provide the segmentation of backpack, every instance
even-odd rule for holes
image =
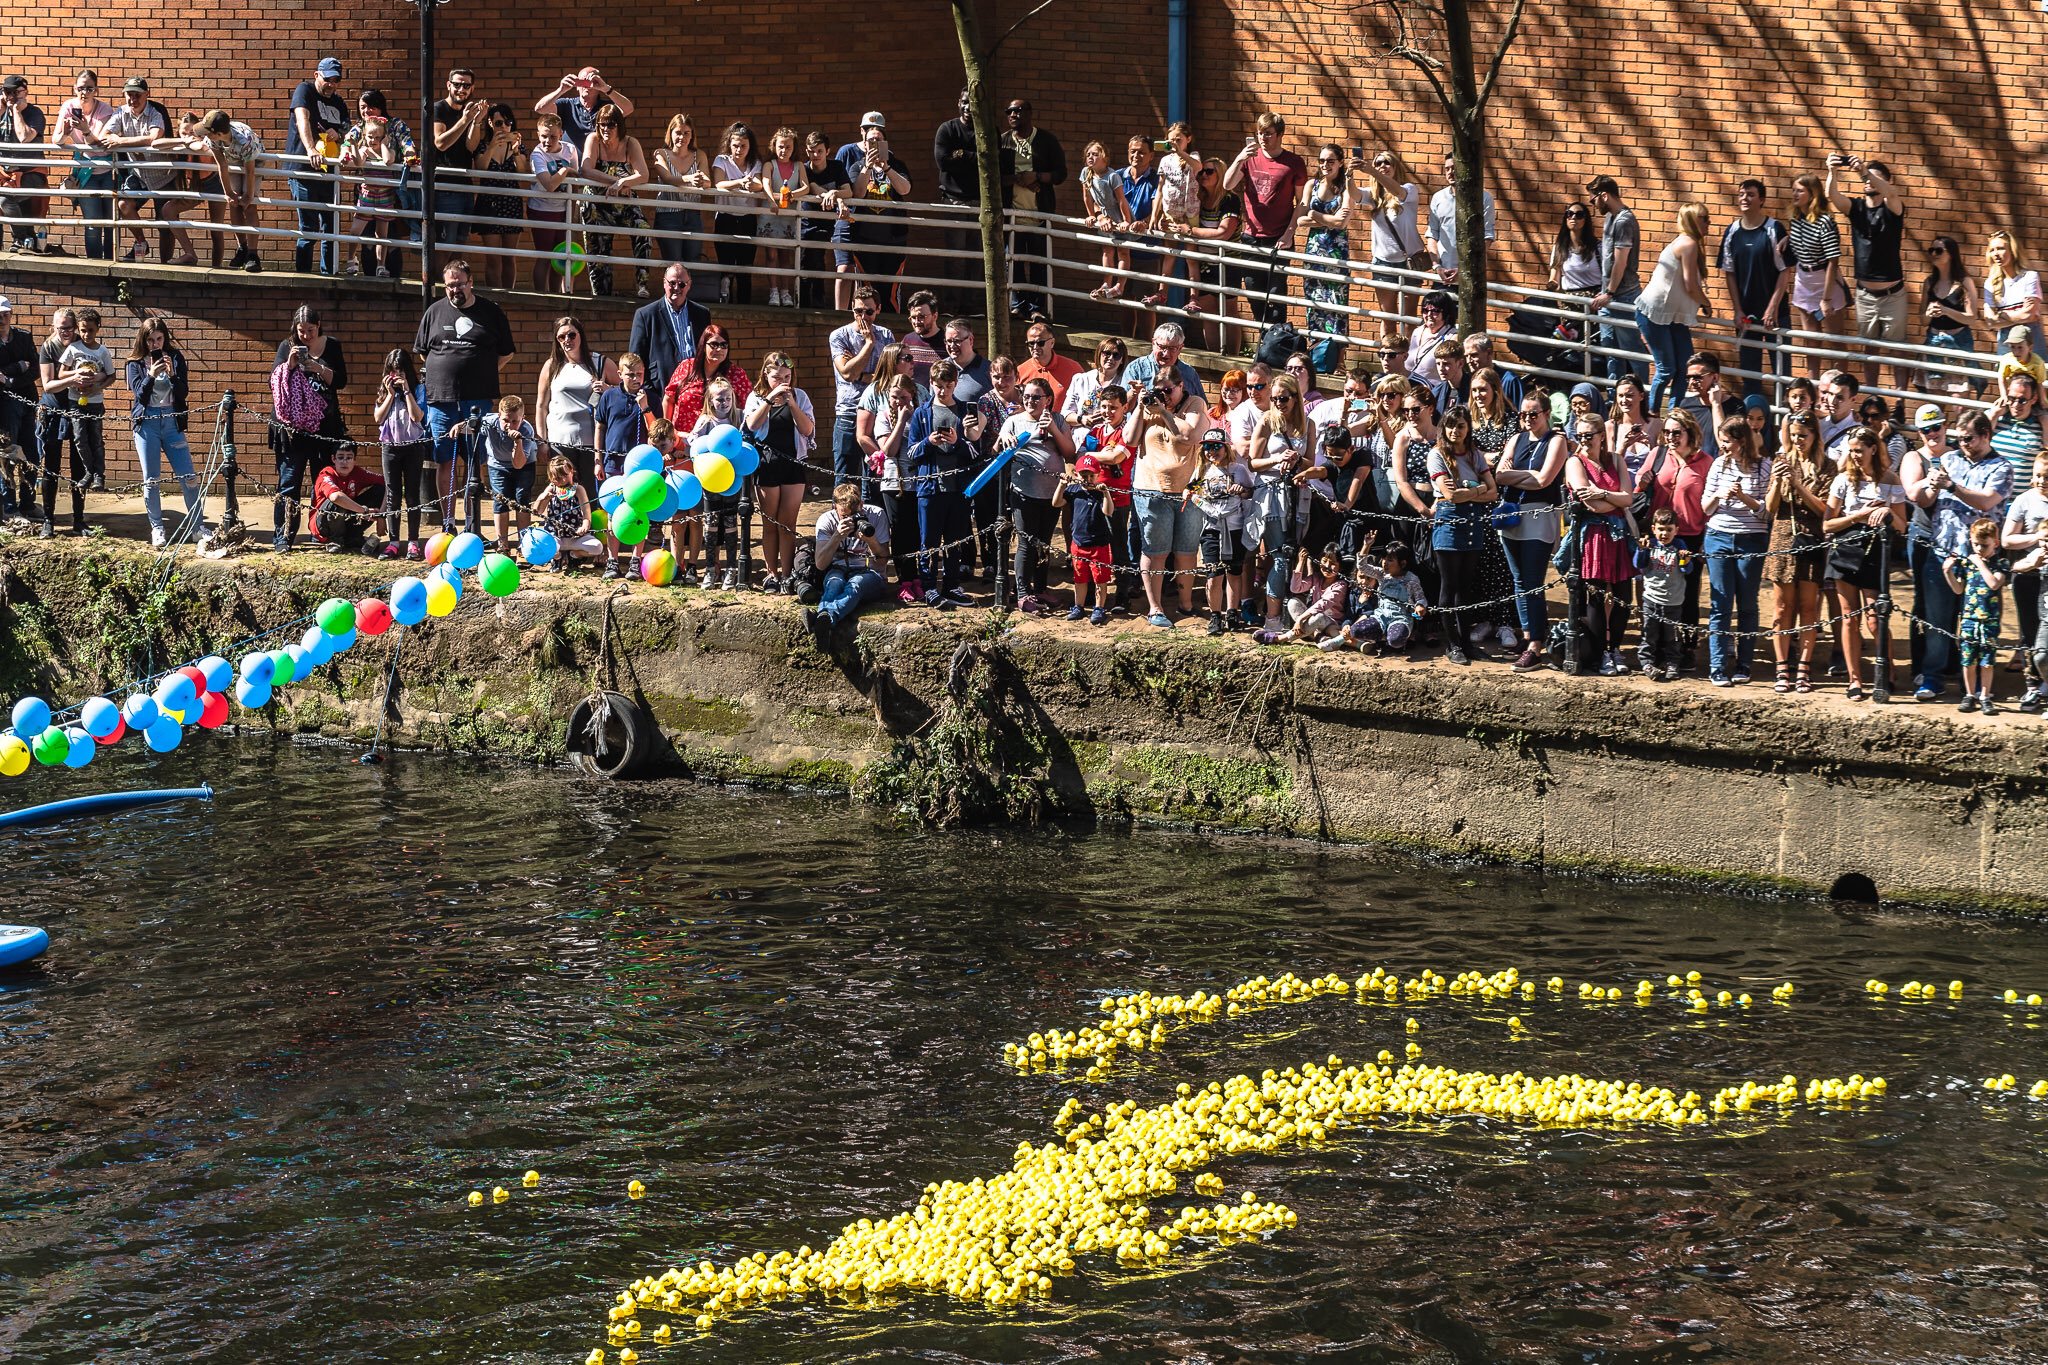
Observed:
[[[1288,358],[1295,354],[1308,351],[1309,343],[1289,322],[1281,321],[1269,326],[1262,335],[1254,353],[1255,358],[1276,372],[1283,369]]]
[[[801,604],[810,605],[817,603],[820,599],[822,591],[822,576],[816,564],[816,546],[814,541],[808,538],[800,538],[795,551],[791,578],[797,585],[796,597]]]

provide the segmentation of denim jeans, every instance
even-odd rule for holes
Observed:
[[[1635,329],[1637,318],[1634,306],[1635,300],[1641,292],[1639,288],[1614,297],[1611,303],[1597,314],[1603,319],[1597,330],[1596,343],[1603,347],[1628,350],[1636,350],[1631,334]],[[1643,377],[1641,365],[1625,357],[1601,356],[1609,379],[1618,380],[1623,374],[1634,374],[1639,380]]]
[[[832,625],[836,626],[856,615],[861,607],[882,597],[887,589],[883,574],[870,567],[850,569],[836,565],[825,573],[817,613]]]
[[[1293,518],[1290,511],[1268,512],[1262,517],[1261,544],[1270,557],[1264,587],[1268,596],[1267,609],[1269,615],[1278,615],[1280,602],[1286,601],[1293,571],[1294,547],[1292,540]]]
[[[196,536],[203,527],[203,504],[186,435],[179,430],[171,408],[148,407],[143,416],[132,423],[133,440],[145,482],[144,497],[148,522],[153,532],[162,530],[161,493],[159,481],[163,464],[167,459],[183,491],[188,514],[178,531],[179,536]]]
[[[956,492],[941,491],[933,494],[919,494],[917,501],[919,540],[919,574],[927,591],[944,591],[962,585],[963,541],[969,537],[970,525],[966,499]]]
[[[702,232],[702,216],[698,210],[678,210],[658,209],[653,213],[652,226],[657,232]],[[669,263],[695,264],[701,257],[701,243],[693,239],[659,238],[657,244],[662,258]]]
[[[1946,673],[1955,657],[1954,633],[1957,628],[1961,603],[1960,597],[1949,584],[1942,567],[1942,556],[1932,544],[1922,544],[1919,561],[1915,564],[1916,614],[1924,623],[1922,650],[1918,675],[1915,680],[1916,690],[1930,690],[1938,696],[1943,692]]]
[[[434,195],[434,208],[437,219],[435,230],[437,243],[448,245],[460,245],[468,241],[469,224],[443,220],[442,215],[470,215],[474,194],[464,191],[437,189]]]
[[[1776,349],[1767,349],[1766,344],[1781,339],[1778,330],[1759,326],[1742,328],[1739,334],[1737,364],[1740,369],[1754,372],[1759,375],[1780,378],[1788,374],[1790,357]],[[1742,391],[1745,396],[1765,393],[1765,382],[1762,377],[1742,379]]]
[[[857,413],[835,413],[833,430],[832,459],[835,480],[839,482],[854,482],[862,485],[864,501],[868,496],[867,487],[870,477],[863,452],[857,440]]]
[[[1653,417],[1661,412],[1663,399],[1680,381],[1693,350],[1689,327],[1683,324],[1666,324],[1638,315],[1638,325],[1653,358],[1653,371],[1647,394],[1647,410]]]
[[[313,268],[316,248],[319,273],[333,275],[337,268],[335,243],[332,239],[335,228],[335,212],[330,208],[299,207],[297,211],[298,238],[295,243],[295,270],[306,274]],[[291,197],[296,204],[333,205],[335,185],[327,181],[292,178],[289,182]]]
[[[1733,533],[1709,530],[1703,539],[1710,583],[1709,650],[1710,675],[1718,677],[1749,672],[1753,661],[1763,560],[1761,556],[1769,547],[1769,533]],[[1735,633],[1731,659],[1731,613]]]
[[[1517,594],[1515,608],[1519,626],[1531,646],[1547,644],[1549,631],[1546,597],[1542,590],[1556,545],[1554,541],[1535,539],[1511,539],[1502,535],[1501,543],[1506,556],[1513,586]]]
[[[95,193],[77,200],[80,216],[88,224],[84,231],[85,254],[90,259],[113,260],[115,235],[111,228],[91,225],[97,223],[111,223],[115,215],[113,199],[102,194]],[[115,181],[109,172],[92,174],[82,188],[89,192],[101,192],[113,190]]]

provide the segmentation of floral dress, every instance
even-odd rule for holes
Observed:
[[[1348,333],[1349,315],[1337,310],[1349,305],[1348,234],[1345,228],[1318,226],[1311,229],[1305,243],[1305,253],[1334,262],[1327,274],[1319,272],[1304,277],[1304,292],[1309,304],[1305,326],[1311,332]],[[1345,343],[1321,338],[1312,343],[1312,357],[1318,371],[1332,373]],[[1340,188],[1334,195],[1311,198],[1307,207],[1315,213],[1335,215],[1343,212],[1348,205],[1348,194]]]

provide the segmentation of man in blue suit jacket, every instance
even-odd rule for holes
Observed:
[[[693,279],[685,265],[678,263],[669,265],[663,277],[663,297],[637,309],[632,320],[629,348],[646,362],[649,381],[657,393],[665,388],[678,364],[699,354],[700,337],[711,321],[708,309],[688,299]]]

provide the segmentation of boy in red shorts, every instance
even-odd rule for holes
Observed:
[[[1068,621],[1079,621],[1086,610],[1092,584],[1094,605],[1089,621],[1098,627],[1107,623],[1113,604],[1112,512],[1113,492],[1103,481],[1103,465],[1093,454],[1080,456],[1075,465],[1076,482],[1065,482],[1055,491],[1054,504],[1072,508],[1071,555],[1075,584],[1074,602],[1067,614]]]

